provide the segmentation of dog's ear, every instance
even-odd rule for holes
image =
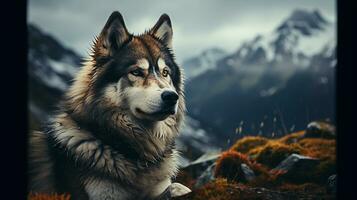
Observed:
[[[157,38],[161,40],[167,47],[172,48],[172,42],[173,32],[170,18],[169,17],[167,14],[163,14],[159,19],[152,29],[148,32],[153,35]]]
[[[126,42],[130,40],[131,36],[127,30],[122,16],[118,11],[114,11],[110,16],[107,21],[96,42],[96,51],[98,51],[99,50],[101,55],[111,55],[117,50]]]

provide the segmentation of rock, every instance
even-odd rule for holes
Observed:
[[[184,195],[189,193],[192,191],[189,188],[179,183],[172,183],[169,187],[170,192],[171,196],[172,197],[176,197]]]
[[[213,162],[220,156],[221,152],[219,151],[211,151],[213,152],[208,152],[204,154],[194,161],[193,161],[189,164],[190,166],[200,164],[209,162]]]
[[[197,177],[196,184],[194,186],[194,188],[198,188],[202,186],[210,181],[215,179],[214,174],[214,169],[216,165],[216,163],[211,164],[198,178]]]
[[[317,138],[334,139],[336,136],[336,129],[333,125],[326,122],[314,121],[310,123],[309,123],[306,129],[306,131],[304,137],[307,138]]]
[[[326,189],[328,193],[335,194],[337,189],[337,175],[335,174],[333,175],[332,175],[328,178],[327,182]]]
[[[203,172],[197,179],[196,183],[194,186],[194,188],[198,188],[215,179],[214,175],[214,171],[216,164],[217,163],[213,163],[205,170]],[[247,164],[243,163],[240,165],[243,173],[244,177],[248,182],[253,180],[256,177],[254,172]]]
[[[245,179],[248,181],[252,181],[256,177],[254,172],[247,164],[243,163],[242,162],[241,167],[242,171],[244,174]]]
[[[293,181],[297,180],[302,181],[306,178],[307,179],[310,177],[306,177],[306,172],[314,170],[315,168],[320,162],[318,159],[313,158],[296,154],[292,154],[284,160],[276,167],[270,171],[271,173],[282,172],[283,172],[281,177]]]

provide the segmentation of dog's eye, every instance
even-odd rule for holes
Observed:
[[[167,77],[169,75],[169,71],[167,69],[163,69],[162,74],[162,76]]]
[[[143,72],[139,69],[135,69],[135,70],[130,71],[131,74],[135,76],[143,76]]]

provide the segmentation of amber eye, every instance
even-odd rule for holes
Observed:
[[[139,69],[137,69],[139,68],[135,69],[129,72],[133,75],[136,76],[143,76],[143,72]]]
[[[167,77],[169,75],[169,71],[167,69],[163,69],[162,74],[162,76]]]

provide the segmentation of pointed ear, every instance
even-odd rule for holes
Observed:
[[[97,40],[96,48],[97,52],[99,49],[101,55],[111,55],[117,50],[126,42],[131,38],[131,36],[127,30],[122,16],[118,11],[114,11],[110,16],[107,21]]]
[[[163,14],[159,19],[152,29],[151,29],[149,33],[153,35],[162,41],[167,47],[172,48],[172,42],[173,32],[170,18],[169,17],[167,14]]]

